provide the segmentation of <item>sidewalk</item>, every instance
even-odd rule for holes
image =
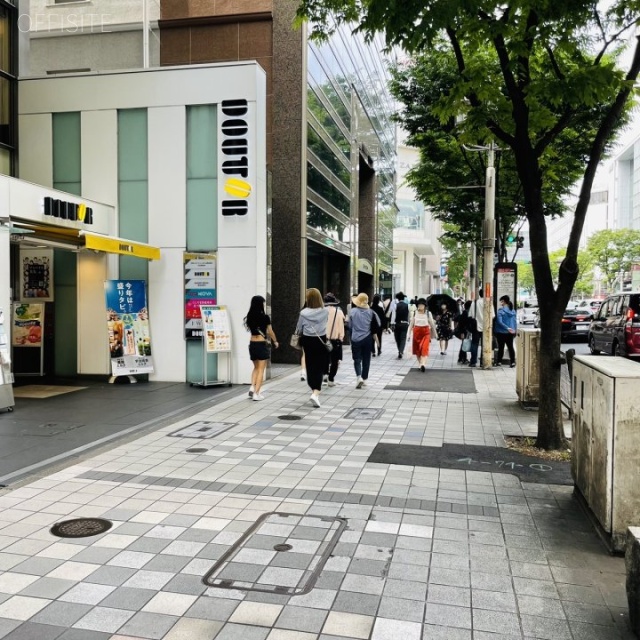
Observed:
[[[378,442],[420,445],[451,443],[500,446],[503,435],[535,433],[536,413],[520,410],[515,401],[514,369],[472,370],[477,393],[417,392],[384,389],[414,367],[414,360],[397,360],[386,335],[386,353],[374,360],[368,386],[357,391],[350,355],[345,355],[336,387],[323,389],[321,410],[311,407],[308,388],[297,372],[265,385],[266,401],[253,403],[242,396],[203,408],[199,413],[25,486],[0,492],[0,637],[9,640],[340,640],[505,640],[530,638],[579,640],[633,638],[628,632],[623,559],[609,557],[572,496],[572,487],[523,483],[510,474],[367,463],[367,459]],[[103,517],[113,522],[112,530],[96,537],[56,539],[48,530],[55,522],[78,517]],[[274,511],[292,516],[271,516],[247,537],[207,588],[201,579],[261,516]],[[437,376],[455,368],[456,349],[443,356],[434,351],[425,376]],[[206,422],[191,429],[219,427],[229,429],[207,440],[169,435],[198,421]],[[353,408],[383,410],[376,419],[354,420],[343,417]],[[334,518],[346,518],[347,526],[331,549],[341,525]],[[312,588],[305,595],[287,595],[305,584]]]

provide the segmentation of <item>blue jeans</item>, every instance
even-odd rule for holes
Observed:
[[[482,340],[482,333],[478,331],[472,331],[472,338],[471,353],[470,365],[477,365],[478,353],[479,348],[481,350]],[[480,352],[480,363],[482,366],[482,351]]]
[[[367,336],[365,339],[351,343],[352,356],[354,363],[354,367],[356,375],[363,378],[363,380],[367,380],[370,366],[373,342],[372,336]]]

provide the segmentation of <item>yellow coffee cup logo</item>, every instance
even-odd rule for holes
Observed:
[[[250,184],[243,180],[232,178],[230,178],[225,181],[224,190],[229,196],[237,198],[247,198],[250,196],[252,189]]]

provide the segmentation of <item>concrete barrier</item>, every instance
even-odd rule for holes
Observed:
[[[625,559],[627,579],[626,580],[626,587],[629,609],[630,625],[633,632],[640,638],[640,527],[628,527],[627,540]]]

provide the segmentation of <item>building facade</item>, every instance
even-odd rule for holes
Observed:
[[[285,336],[293,331],[307,286],[333,292],[346,304],[355,291],[392,293],[393,228],[395,221],[395,126],[391,123],[392,103],[386,86],[388,61],[381,52],[384,45],[378,38],[368,45],[346,27],[338,28],[335,35],[323,44],[308,41],[306,27],[293,28],[297,0],[254,0],[250,3],[210,2],[162,0],[160,21],[160,65],[193,64],[218,61],[257,60],[267,74],[267,165],[270,176],[270,303],[275,330]],[[285,346],[273,358],[294,362],[299,355]]]
[[[21,80],[19,101],[20,145],[20,178],[38,185],[39,196],[31,201],[27,221],[22,207],[10,206],[11,221],[20,231],[12,235],[14,253],[22,251],[26,243],[54,247],[54,300],[50,303],[55,321],[52,340],[56,346],[50,372],[56,375],[108,374],[108,342],[104,282],[111,279],[145,280],[155,369],[152,380],[201,382],[205,357],[210,379],[215,378],[219,357],[224,374],[229,360],[232,383],[249,383],[252,365],[248,358],[243,322],[251,295],[267,293],[266,101],[265,71],[254,61],[187,67],[91,74],[60,75]],[[188,274],[188,255],[214,256],[212,299],[228,308],[231,330],[231,352],[204,356],[202,339],[186,340],[189,319],[186,281],[204,274]],[[48,197],[72,199],[59,193],[75,194],[71,202],[106,203],[107,209],[94,217],[101,233],[116,236],[115,248],[95,252],[77,240],[79,223],[41,216],[41,199]],[[135,245],[153,250],[136,255]],[[33,234],[22,237],[25,228]]]
[[[15,156],[17,144],[17,132],[16,109],[18,66],[18,10],[14,3],[4,0],[0,0],[0,174],[13,175],[15,171]]]
[[[425,297],[441,291],[441,270],[442,250],[439,238],[442,232],[441,224],[432,218],[422,202],[418,200],[415,191],[406,182],[406,174],[419,162],[419,150],[406,145],[402,139],[398,145],[397,170],[398,179],[397,202],[398,210],[396,227],[393,233],[393,261],[394,291],[402,291],[407,295],[412,297],[416,295]]]

